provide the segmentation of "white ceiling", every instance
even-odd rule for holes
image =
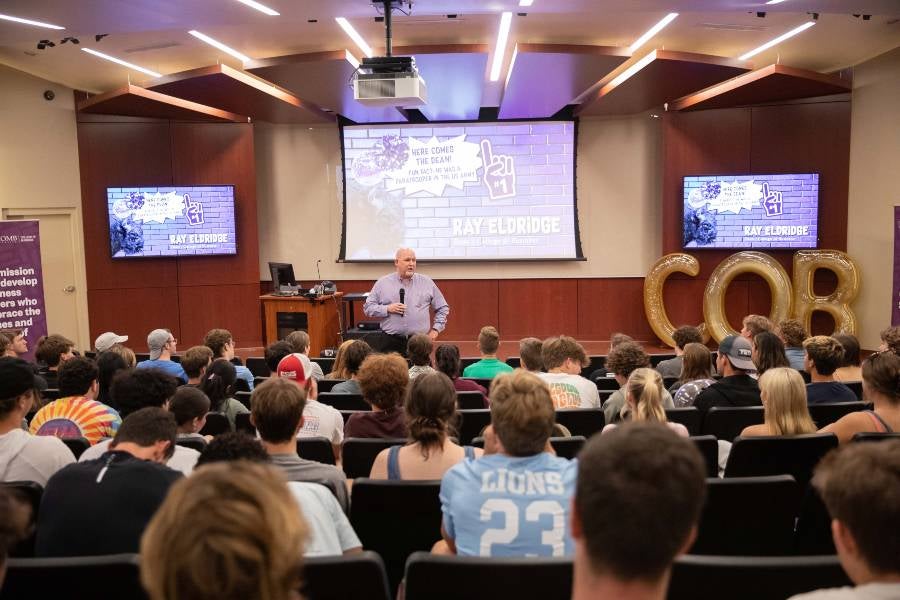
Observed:
[[[818,25],[790,40],[751,59],[757,68],[774,62],[828,73],[859,63],[900,45],[900,0],[788,0],[776,6],[768,6],[761,0],[536,0],[530,8],[519,8],[517,0],[415,0],[411,16],[394,16],[394,45],[485,43],[493,45],[501,11],[528,12],[513,19],[510,49],[515,42],[627,46],[668,12],[680,12],[680,17],[638,52],[658,48],[735,57],[810,19],[806,12],[819,11]],[[79,89],[100,93],[123,85],[129,77],[134,84],[153,85],[152,79],[78,50],[88,46],[166,75],[221,62],[240,68],[240,62],[188,35],[189,29],[197,29],[256,59],[297,53],[348,48],[359,57],[359,52],[333,19],[345,15],[373,47],[383,46],[384,26],[373,19],[378,13],[369,0],[262,0],[282,14],[272,18],[233,0],[0,0],[0,12],[66,26],[63,32],[0,21],[0,63]],[[35,44],[42,39],[56,40],[57,47],[38,51]],[[78,37],[81,46],[58,43],[65,36]],[[869,21],[852,17],[851,13],[872,14]],[[110,34],[100,42],[94,42],[94,34]],[[756,17],[756,11],[766,11],[766,18]]]

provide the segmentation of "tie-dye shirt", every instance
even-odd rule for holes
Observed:
[[[121,418],[115,410],[104,404],[84,397],[72,396],[54,401],[41,408],[30,422],[31,434],[51,436],[62,438],[85,438],[93,445],[105,438],[114,437],[121,423]]]

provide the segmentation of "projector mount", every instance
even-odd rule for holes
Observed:
[[[385,57],[392,57],[392,13],[395,9],[405,14],[409,15],[412,9],[413,0],[371,0],[372,4],[383,9],[383,15],[385,26]],[[407,7],[407,12],[402,9],[405,4]]]

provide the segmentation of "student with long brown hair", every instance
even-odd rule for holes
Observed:
[[[762,401],[764,408],[764,423],[748,426],[741,432],[741,436],[789,436],[816,432],[816,426],[811,417],[807,407],[806,386],[799,372],[789,367],[778,367],[766,371],[759,380]]]
[[[700,343],[687,343],[684,348],[682,354],[682,368],[680,377],[670,389],[675,407],[692,406],[695,399],[699,393],[715,382],[712,376],[712,367],[711,354],[708,348]]]

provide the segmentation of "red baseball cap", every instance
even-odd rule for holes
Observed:
[[[277,367],[276,373],[278,377],[285,378],[294,381],[303,387],[312,374],[312,369],[311,362],[306,355],[299,353],[294,353],[286,356],[280,361]]]

